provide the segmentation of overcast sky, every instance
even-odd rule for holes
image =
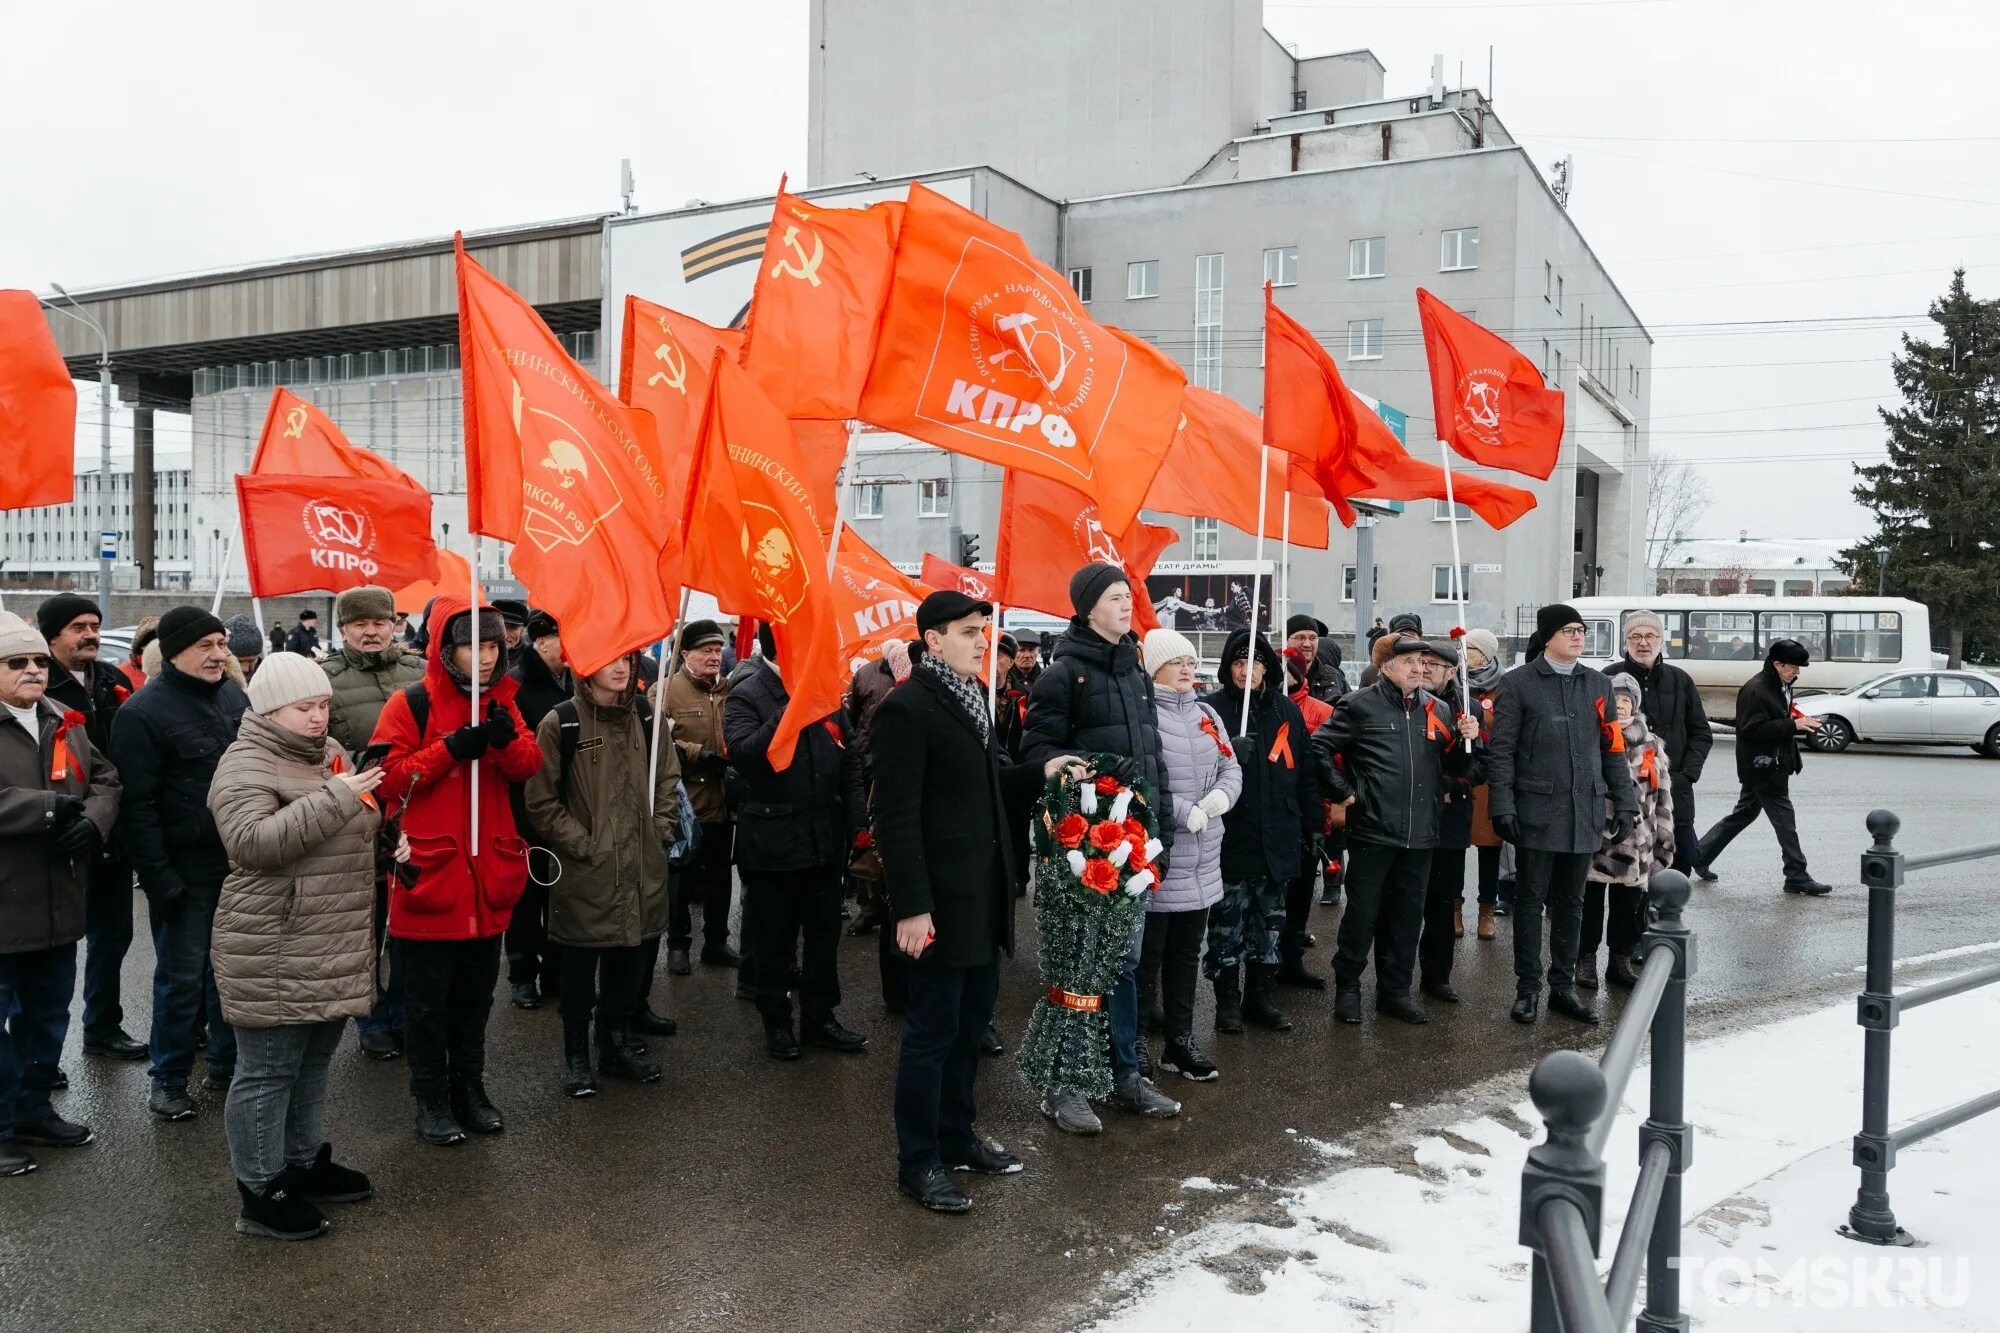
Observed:
[[[1976,295],[2000,294],[2000,90],[1989,67],[2000,48],[2000,5],[1992,1],[1568,0],[1374,3],[1267,3],[1266,26],[1306,56],[1368,46],[1384,62],[1391,96],[1423,89],[1434,52],[1447,56],[1447,82],[1482,85],[1493,45],[1495,111],[1542,165],[1575,154],[1574,217],[1656,338],[1652,444],[1698,462],[1716,495],[1700,536],[1854,537],[1872,526],[1850,497],[1850,462],[1881,454],[1874,405],[1895,401],[1888,361],[1902,327],[1927,335],[1921,313],[1962,263]],[[767,193],[781,170],[805,174],[806,0],[448,5],[359,1],[337,7],[117,1],[90,6],[87,32],[63,6],[8,6],[0,15],[0,125],[0,286],[82,286],[616,208],[618,158],[632,157],[642,209]]]

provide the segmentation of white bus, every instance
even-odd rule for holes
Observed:
[[[1732,722],[1737,690],[1760,670],[1769,644],[1780,637],[1799,640],[1813,656],[1796,687],[1803,694],[1842,690],[1899,668],[1933,667],[1928,607],[1906,599],[1839,595],[1811,597],[1657,595],[1652,597],[1587,597],[1572,600],[1588,630],[1584,661],[1599,669],[1625,655],[1620,626],[1627,611],[1649,608],[1664,619],[1667,659],[1688,672],[1697,684],[1710,717],[1719,721]]]

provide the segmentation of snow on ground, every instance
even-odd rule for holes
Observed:
[[[1860,1125],[1863,1041],[1850,1003],[1690,1045],[1687,1086],[1694,1161],[1685,1183],[1683,1306],[1699,1330],[1763,1332],[2000,1330],[2000,1113],[1962,1125],[1904,1153],[1889,1185],[1898,1220],[1920,1240],[1914,1249],[1881,1249],[1838,1237],[1858,1181],[1847,1144]],[[1542,1137],[1539,1117],[1525,1097],[1507,1107],[1502,1093],[1491,1114],[1451,1123],[1400,1141],[1253,1208],[1249,1220],[1222,1209],[1163,1256],[1110,1283],[1110,1294],[1132,1293],[1095,1333],[1310,1329],[1413,1333],[1526,1328],[1529,1254],[1517,1244],[1520,1175],[1528,1146]],[[2000,988],[1989,988],[1911,1012],[1896,1033],[1892,1112],[1898,1125],[2000,1086]],[[1636,1071],[1608,1147],[1604,1257],[1607,1267],[1637,1172],[1637,1128],[1644,1115],[1649,1070]],[[1225,1182],[1198,1177],[1184,1183],[1192,1198],[1214,1201]],[[1323,1160],[1351,1150],[1295,1136]]]

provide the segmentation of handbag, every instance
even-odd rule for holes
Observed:
[[[677,839],[667,850],[670,867],[681,868],[691,863],[698,852],[701,840],[701,827],[684,785],[676,785],[676,792],[678,800],[676,822]]]

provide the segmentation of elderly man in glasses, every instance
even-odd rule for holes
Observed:
[[[1584,1024],[1598,1023],[1598,1013],[1578,996],[1575,985],[1585,883],[1592,855],[1607,841],[1622,841],[1638,817],[1637,798],[1627,766],[1609,677],[1581,663],[1586,629],[1576,608],[1558,603],[1540,608],[1526,663],[1503,678],[1496,695],[1493,732],[1487,758],[1492,826],[1518,853],[1513,927],[1517,994],[1511,1015],[1522,1024],[1538,1020],[1544,976],[1541,939],[1544,903],[1549,913],[1548,1008]]]

